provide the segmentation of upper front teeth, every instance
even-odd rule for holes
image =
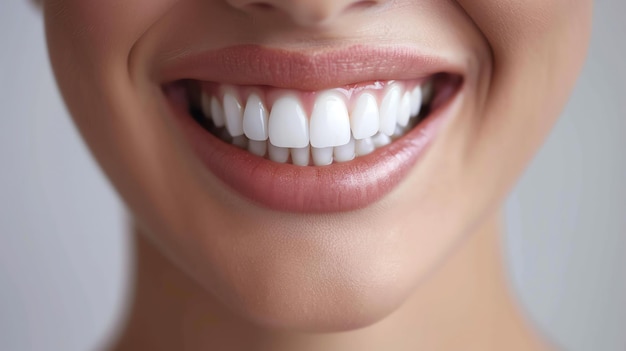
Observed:
[[[268,139],[268,113],[264,103],[257,94],[251,94],[248,99],[243,116],[243,129],[245,134],[250,140],[263,141]]]
[[[225,117],[226,127],[231,136],[236,137],[244,134],[243,123],[243,110],[242,105],[235,93],[237,92],[229,90],[225,92],[223,100],[223,104]]]
[[[318,148],[332,147],[344,145],[349,143],[351,135],[349,114],[345,103],[342,97],[331,91],[323,93],[316,99],[310,121],[310,142],[311,146]]]
[[[377,147],[388,144],[392,138],[407,130],[410,120],[419,114],[423,101],[423,92],[421,86],[408,87],[401,83],[392,81],[384,85],[384,90],[373,90],[365,89],[349,97],[339,89],[335,89],[316,93],[314,99],[307,104],[301,93],[294,91],[286,91],[275,97],[271,105],[261,89],[247,90],[245,100],[243,90],[230,86],[224,86],[216,93],[208,93],[203,89],[201,93],[201,105],[204,116],[211,119],[216,127],[225,127],[232,138],[244,135],[251,141],[245,145],[252,153],[262,156],[269,152],[270,159],[284,163],[290,156],[293,164],[307,165],[311,155],[315,165],[332,163],[333,161],[344,162],[371,152]],[[280,150],[274,147],[292,150]],[[268,142],[267,148],[262,144]]]
[[[272,108],[269,119],[269,138],[271,143],[276,146],[286,148],[302,148],[309,145],[309,125],[303,106],[295,95],[289,94],[281,97],[275,102]]]

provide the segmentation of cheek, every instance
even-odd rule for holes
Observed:
[[[90,56],[91,62],[102,61],[102,57],[127,57],[132,47],[146,31],[152,25],[170,8],[175,4],[177,0],[109,0],[105,1],[97,0],[44,0],[44,11],[47,27],[52,29],[59,34],[55,38],[73,51],[79,50]],[[53,44],[53,48],[59,46]]]
[[[464,0],[459,3],[473,20],[490,46],[493,58],[493,70],[488,90],[487,100],[479,117],[472,124],[463,126],[475,130],[475,135],[467,149],[472,151],[466,161],[467,167],[476,169],[477,179],[483,179],[482,184],[496,184],[502,188],[508,188],[517,177],[546,136],[560,113],[584,61],[586,47],[589,40],[591,13],[591,0],[567,1],[561,0],[555,1],[533,0],[529,1],[509,0]]]

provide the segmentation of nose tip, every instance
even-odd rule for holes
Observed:
[[[261,15],[278,12],[287,16],[296,24],[300,26],[307,27],[323,25],[330,22],[344,14],[356,11],[368,7],[373,6],[384,0],[226,0],[231,6],[239,10],[255,15]]]

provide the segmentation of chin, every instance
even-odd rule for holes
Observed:
[[[352,242],[358,236],[376,238],[375,233],[338,233],[344,239],[331,238],[320,240],[319,235],[332,235],[332,233],[316,233],[301,231],[287,234],[300,237],[296,239],[282,239],[271,244],[253,242],[240,248],[229,257],[220,256],[209,271],[195,271],[189,267],[182,267],[222,303],[244,319],[265,328],[287,331],[314,332],[336,332],[357,329],[376,323],[395,311],[408,297],[430,268],[428,263],[420,263],[398,245],[399,241],[389,245],[375,243],[371,240]],[[215,262],[208,257],[215,252],[208,252],[200,259],[205,262]],[[276,235],[257,232],[258,236],[266,238]]]

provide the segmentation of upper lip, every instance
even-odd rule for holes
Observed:
[[[313,49],[306,51],[295,51],[251,45],[239,45],[214,50],[185,54],[164,62],[156,78],[163,84],[177,80],[190,79],[240,85],[261,85],[310,91],[339,87],[351,84],[379,80],[395,80],[424,78],[439,72],[462,74],[463,68],[448,58],[424,52],[412,47],[402,46],[383,47],[353,46],[337,49]]]

